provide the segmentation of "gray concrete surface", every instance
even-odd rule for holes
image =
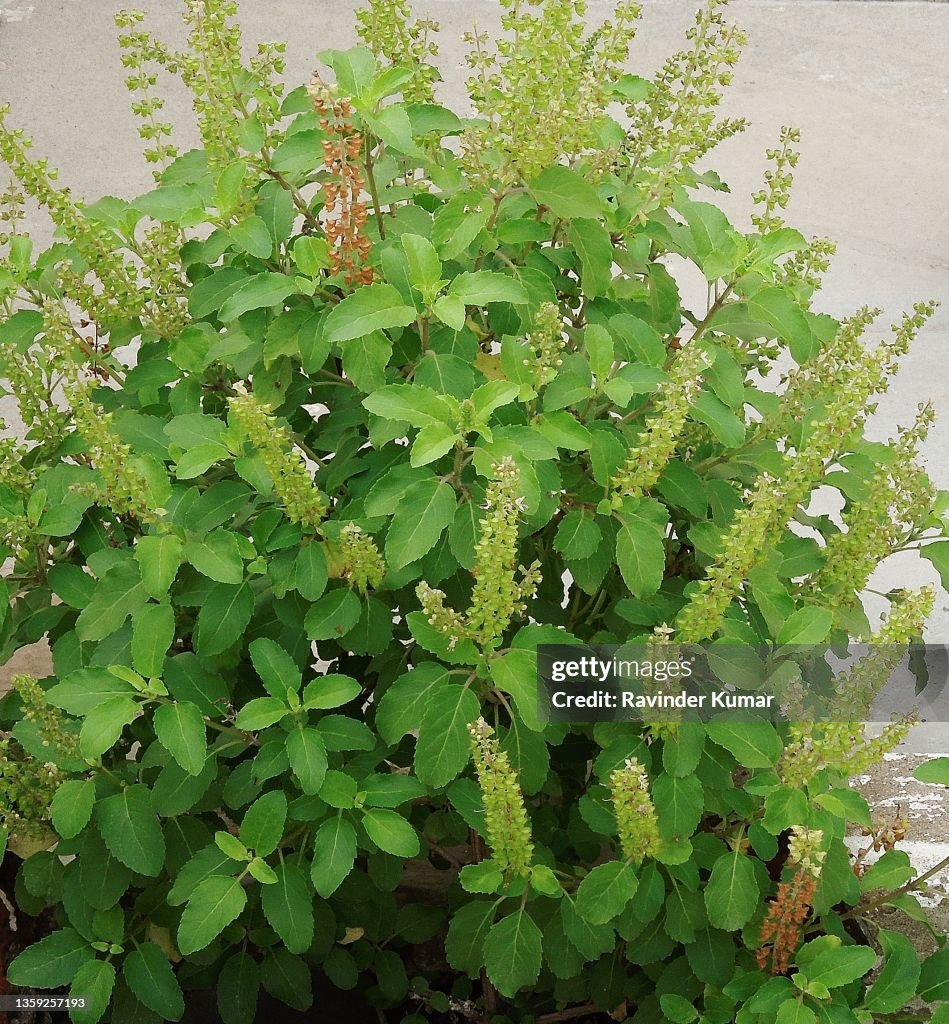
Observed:
[[[931,436],[924,456],[937,485],[949,488],[949,208],[945,167],[949,164],[949,8],[939,3],[869,0],[733,0],[732,15],[749,31],[750,41],[722,111],[749,117],[752,128],[716,151],[711,162],[733,186],[724,203],[737,225],[747,225],[751,192],[759,186],[765,151],[785,122],[803,129],[802,154],[788,217],[801,231],[832,236],[840,248],[819,303],[821,309],[843,316],[866,302],[883,307],[893,320],[916,299],[934,297],[946,303],[926,329],[874,420],[872,433],[881,438],[909,419],[917,403],[931,398],[943,415]],[[12,119],[24,125],[79,196],[132,195],[151,186],[124,89],[111,20],[120,0],[9,0],[0,9],[0,100],[12,104]],[[241,16],[247,39],[288,39],[288,79],[294,84],[308,78],[320,49],[354,43],[352,0],[244,0]],[[489,29],[497,24],[499,7],[493,0],[417,0],[416,8],[441,20],[442,100],[458,107],[464,105],[464,31],[474,25]],[[640,31],[633,48],[630,68],[648,74],[680,43],[695,6],[693,0],[646,0]],[[881,590],[936,580],[929,564],[906,558],[882,567],[874,584]],[[183,36],[177,0],[143,0],[151,25],[166,41],[179,43]],[[167,91],[169,117],[183,128],[178,139],[185,147],[196,139],[186,93],[172,84]],[[949,642],[949,598],[941,591],[929,632],[932,640]],[[912,743],[920,750],[949,749],[945,725],[917,730]],[[611,4],[590,0],[590,22],[607,17]],[[38,218],[28,225],[39,241],[50,237],[46,222]]]

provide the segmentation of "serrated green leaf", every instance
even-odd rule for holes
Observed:
[[[322,823],[317,832],[314,843],[314,854],[311,866],[311,879],[318,894],[324,899],[328,899],[351,872],[355,861],[356,851],[356,833],[351,823],[341,813]]]
[[[247,901],[246,892],[237,878],[215,875],[203,880],[195,887],[182,914],[177,933],[178,949],[186,956],[205,948],[233,921],[243,912]]]
[[[156,734],[160,742],[169,752],[181,768],[193,776],[200,775],[204,769],[207,756],[206,725],[204,718],[196,705],[190,702],[176,702],[169,704],[163,704],[156,709],[153,719]]]

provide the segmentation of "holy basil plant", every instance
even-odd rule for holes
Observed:
[[[715,114],[744,39],[714,1],[698,13],[686,45],[647,80],[624,70],[638,9],[624,0],[609,23],[588,29],[581,0],[503,0],[503,36],[469,35],[471,111],[459,116],[437,102],[434,26],[391,0],[374,0],[357,15],[362,46],[321,54],[326,73],[285,92],[281,45],[263,43],[245,63],[231,0],[186,0],[189,45],[179,53],[143,30],[141,13],[119,15],[120,45],[156,186],[138,198],[77,202],[1,113],[0,156],[9,168],[0,280],[2,372],[26,430],[1,442],[2,655],[47,639],[53,660],[47,678],[16,677],[0,703],[0,820],[15,914],[43,935],[8,964],[8,982],[24,991],[68,988],[76,1023],[179,1020],[194,990],[213,989],[225,1024],[255,1021],[259,990],[301,1010],[329,986],[356,991],[389,1020],[548,1021],[589,1018],[684,1024],[824,1024],[949,1018],[949,947],[922,959],[880,906],[919,920],[918,879],[892,822],[879,823],[847,782],[906,735],[908,715],[871,737],[859,723],[546,723],[537,706],[535,650],[542,643],[836,643],[859,637],[890,649],[919,637],[935,591],[892,591],[883,622],[869,622],[859,598],[881,559],[915,549],[948,579],[947,495],[935,491],[917,457],[934,415],[927,404],[887,443],[865,437],[867,417],[933,306],[921,302],[878,341],[871,307],[837,320],[811,307],[834,246],[783,224],[798,135],[783,129],[747,230],[734,227],[713,201],[727,186],[699,161],[744,124]],[[179,76],[192,93],[203,146],[180,154],[153,87],[160,72]],[[43,253],[18,228],[26,198],[47,208],[59,232]],[[855,674],[845,694],[873,693],[891,666],[873,663]],[[853,861],[843,838],[861,827],[882,857]],[[817,514],[810,499],[832,490],[840,514]]]

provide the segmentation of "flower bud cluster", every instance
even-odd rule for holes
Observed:
[[[46,833],[49,816],[49,807],[56,790],[65,777],[52,761],[42,762],[25,751],[13,738],[0,736],[0,827],[21,838],[36,838]],[[49,748],[53,757],[79,758],[78,735],[65,729],[63,715],[47,704],[44,692],[35,679],[18,674],[11,679],[12,688],[19,696],[23,706],[22,718],[34,723],[45,747]]]
[[[501,749],[492,729],[482,717],[468,726],[473,762],[482,794],[487,839],[494,858],[503,872],[520,877],[529,876],[533,856],[530,825],[517,775],[506,752]]]
[[[494,477],[487,487],[472,573],[475,578],[469,610],[464,616],[446,606],[444,594],[425,583],[418,585],[416,592],[429,623],[449,638],[452,648],[463,638],[470,639],[485,649],[495,647],[514,617],[524,614],[540,580],[538,562],[526,569],[517,563],[518,521],[523,509],[519,491],[519,472],[512,458],[506,457],[494,466]]]
[[[132,111],[141,121],[137,132],[146,144],[144,154],[146,161],[157,166],[153,173],[156,181],[160,179],[162,169],[179,154],[178,147],[168,141],[174,131],[170,123],[159,119],[158,114],[164,109],[164,101],[151,92],[158,78],[149,65],[168,66],[171,62],[167,49],[153,39],[150,33],[139,28],[145,17],[141,11],[123,10],[114,15],[114,23],[119,30],[118,42],[122,51],[121,64],[129,73],[124,82],[133,96]]]
[[[141,260],[144,274],[148,280],[148,289],[145,299],[149,307],[143,319],[154,330],[164,337],[175,337],[190,321],[186,297],[186,286],[182,279],[183,271],[180,255],[181,237],[179,229],[171,224],[156,224],[144,232],[144,237],[137,250]]]
[[[784,226],[783,218],[776,211],[785,209],[790,198],[790,192],[793,181],[793,168],[798,164],[799,152],[791,147],[800,142],[800,130],[792,127],[783,126],[780,131],[778,148],[773,148],[766,151],[767,160],[774,162],[774,168],[765,172],[765,186],[752,196],[754,203],[764,209],[753,214],[751,220],[761,234],[767,234]]]
[[[507,33],[490,49],[488,33],[467,33],[464,38],[471,48],[466,60],[473,73],[467,83],[472,104],[484,122],[465,135],[465,160],[474,175],[489,176],[500,186],[522,179],[529,180],[562,157],[577,157],[593,145],[612,81],[621,74],[640,10],[639,4],[624,0],[615,7],[614,18],[588,37],[585,30],[586,0],[503,0],[502,26]]]
[[[438,46],[429,36],[439,31],[439,23],[427,18],[412,19],[412,10],[407,0],[367,0],[366,5],[356,13],[357,33],[376,58],[412,70],[411,78],[400,88],[405,103],[434,103],[434,82],[439,79],[438,70],[426,62],[438,54]]]
[[[555,303],[545,302],[538,309],[535,315],[533,328],[525,338],[532,355],[524,360],[524,365],[531,369],[534,380],[534,386],[537,390],[549,383],[556,377],[562,364],[562,354],[566,346],[560,309]]]
[[[369,588],[377,589],[381,584],[386,574],[386,564],[374,540],[355,523],[349,522],[341,530],[339,539],[340,576],[361,592],[365,594]]]
[[[330,258],[333,274],[343,272],[346,284],[371,284],[375,273],[368,262],[373,244],[364,231],[368,217],[366,203],[361,199],[365,186],[365,180],[359,160],[364,138],[352,123],[353,109],[350,99],[340,97],[316,74],[313,78],[308,90],[326,136],[323,142],[324,162],[331,180],[324,182],[325,206],[325,234],[331,246]]]
[[[0,372],[6,384],[6,391],[16,399],[22,423],[29,425],[28,437],[52,451],[64,437],[68,418],[67,413],[56,404],[55,397],[56,384],[63,369],[63,359],[55,347],[34,348],[21,353],[14,344],[2,344],[0,348]]]
[[[40,762],[25,752],[14,739],[0,736],[0,828],[15,836],[25,839],[40,838],[48,832],[49,808],[56,791],[66,776],[53,764]]]
[[[475,577],[471,604],[467,618],[469,631],[484,646],[491,646],[499,639],[514,617],[522,615],[528,610],[526,602],[534,596],[539,580],[539,567],[536,562],[528,569],[517,565],[518,522],[523,510],[523,502],[519,492],[519,472],[513,460],[505,457],[495,467],[495,475],[486,490],[480,536],[475,546],[475,562],[472,571]]]
[[[679,615],[676,625],[680,640],[696,643],[713,635],[754,565],[779,541],[795,508],[808,502],[811,492],[823,477],[827,463],[837,457],[875,408],[870,398],[885,392],[902,356],[934,307],[932,303],[919,303],[894,331],[893,340],[866,351],[854,338],[854,354],[846,357],[850,372],[841,376],[837,389],[824,395],[825,404],[819,429],[811,430],[794,454],[785,453],[783,477],[776,479],[766,472],[760,475],[749,498],[736,513],[729,531],[724,538],[717,560],[710,568]]]
[[[645,858],[655,856],[660,844],[658,821],[650,793],[649,778],[642,764],[635,758],[627,758],[622,766],[617,768],[611,773],[609,786],[617,823],[620,845],[625,857],[638,866]]]
[[[313,532],[317,530],[327,511],[328,501],[314,484],[301,453],[295,448],[289,430],[277,423],[276,419],[254,395],[241,388],[235,396],[229,399],[230,413],[244,437],[255,449],[272,479],[274,490],[290,520]]]
[[[661,204],[668,200],[672,186],[683,178],[683,173],[720,142],[743,130],[747,123],[744,118],[716,120],[716,111],[748,37],[735,26],[727,23],[720,9],[728,0],[711,0],[695,15],[695,23],[686,34],[691,46],[670,55],[657,74],[647,96],[626,108],[630,121],[623,157],[629,168],[628,175],[638,177],[648,191],[648,199]]]
[[[848,595],[851,601],[865,587],[879,563],[916,537],[927,525],[935,499],[935,490],[927,474],[917,462],[919,446],[927,435],[934,420],[934,411],[931,403],[920,404],[914,426],[899,430],[897,439],[890,444],[891,460],[876,471],[870,481],[865,499],[849,501],[841,517],[846,530],[829,537],[824,553],[824,564],[812,581],[813,591],[828,595]]]
[[[78,734],[65,728],[63,713],[48,704],[45,693],[35,678],[25,675],[15,675],[11,681],[12,689],[17,693],[23,705],[22,718],[34,723],[41,738],[43,746],[52,750],[60,757],[78,758],[80,754]]]
[[[177,69],[192,94],[200,135],[211,168],[218,170],[234,159],[240,148],[240,130],[243,113],[239,110],[237,88],[244,75],[241,57],[241,33],[235,18],[238,6],[234,0],[186,0],[184,19],[189,28],[189,51],[177,55]]]
[[[792,288],[800,300],[810,305],[811,296],[821,287],[823,275],[828,271],[832,257],[836,252],[836,243],[828,238],[814,237],[804,249],[790,255],[783,264],[779,282]]]
[[[707,365],[706,354],[694,347],[688,347],[679,353],[670,372],[670,380],[654,412],[632,446],[623,466],[611,481],[614,507],[619,507],[624,497],[638,497],[649,493],[658,481],[665,467],[676,451],[690,406],[697,396],[701,386],[700,375]]]
[[[131,516],[142,523],[158,523],[162,514],[151,506],[148,482],[138,468],[130,447],[121,441],[112,429],[112,414],[107,412],[92,398],[92,383],[73,378],[64,384],[64,393],[68,401],[75,427],[86,444],[86,454],[103,481],[101,493],[93,495],[97,501],[103,501],[118,517]]]
[[[4,229],[0,231],[0,245],[7,245],[19,233],[17,224],[25,218],[25,197],[15,181],[11,181],[8,186],[0,195],[0,225],[7,225]]]
[[[540,581],[539,564],[535,562],[528,569],[517,565],[518,520],[523,510],[519,490],[519,472],[512,458],[506,457],[494,466],[494,478],[487,487],[472,573],[475,577],[470,606],[464,616],[445,605],[445,594],[423,582],[415,589],[429,624],[448,637],[452,648],[464,637],[486,649],[495,647],[514,617],[524,615]]]
[[[820,771],[827,769],[837,775],[851,777],[861,774],[904,740],[915,719],[915,715],[904,715],[887,724],[878,736],[868,737],[863,722],[853,720],[854,716],[866,715],[876,697],[902,659],[907,644],[920,634],[934,604],[934,592],[929,586],[914,592],[907,592],[895,603],[878,631],[871,637],[869,651],[848,672],[836,681],[835,696],[828,708],[829,722],[792,722],[785,751],[779,766],[779,775],[786,784],[799,787],[809,784]]]
[[[770,972],[775,975],[786,973],[803,938],[804,926],[811,912],[811,906],[816,896],[824,853],[818,849],[824,838],[822,831],[809,831],[794,825],[791,836],[788,863],[792,870],[790,879],[779,884],[776,897],[770,903],[760,931],[761,947],[755,952],[759,968],[765,970],[770,958]]]
[[[20,130],[11,128],[5,123],[9,107],[0,105],[0,159],[7,165],[24,192],[44,208],[69,241],[73,243],[82,259],[102,285],[101,293],[87,283],[84,273],[74,275],[74,286],[69,295],[91,319],[100,321],[110,314],[133,318],[140,312],[141,302],[137,271],[127,263],[117,249],[114,236],[108,228],[89,219],[83,214],[81,204],[73,200],[68,189],[55,187],[56,171],[50,168],[45,158],[33,159],[28,154],[33,142]]]

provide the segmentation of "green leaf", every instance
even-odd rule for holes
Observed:
[[[366,336],[376,331],[405,326],[415,321],[417,313],[414,307],[406,305],[397,290],[390,284],[374,284],[359,288],[331,310],[324,324],[324,339],[331,343],[348,341]]]
[[[434,424],[445,424],[452,418],[451,407],[436,392],[425,386],[414,384],[392,384],[379,389],[365,398],[362,403],[365,408],[373,414],[390,420],[403,421],[419,428]]]
[[[511,999],[520,989],[532,987],[539,977],[542,959],[542,933],[526,909],[522,907],[493,925],[488,932],[484,942],[484,955],[485,965],[489,978],[502,995]]]
[[[455,428],[446,424],[430,424],[420,430],[412,446],[410,460],[411,466],[415,467],[428,465],[449,452],[459,440],[461,436]]]
[[[477,976],[485,962],[484,952],[485,940],[496,914],[497,904],[493,901],[473,901],[462,905],[451,917],[445,944],[446,957],[449,965],[473,978]]]
[[[426,300],[430,299],[441,285],[442,265],[434,247],[429,240],[418,235],[406,232],[401,235],[401,242],[406,255],[410,282]]]
[[[155,730],[160,743],[165,747],[182,769],[194,776],[200,775],[204,769],[207,756],[206,727],[204,718],[196,705],[190,702],[177,702],[169,704],[163,704],[156,709],[153,719]]]
[[[320,270],[329,268],[331,264],[329,252],[329,246],[325,238],[308,235],[304,235],[299,237],[294,241],[291,252],[292,259],[302,274],[311,277],[316,277]],[[295,137],[299,137],[301,133],[297,133]]]
[[[81,717],[89,714],[102,702],[115,697],[133,695],[136,691],[128,682],[115,676],[103,668],[77,669],[60,682],[49,689],[46,694],[47,702],[64,710],[71,715]]]
[[[819,607],[805,607],[797,610],[789,616],[781,628],[776,639],[777,644],[789,644],[806,645],[819,644],[826,640],[833,624],[833,614],[830,610]]]
[[[338,639],[350,631],[358,622],[361,612],[361,607],[358,597],[348,588],[343,587],[332,590],[323,595],[309,610],[306,615],[304,625],[307,637],[312,640]]]
[[[123,965],[123,979],[130,990],[142,1004],[165,1020],[178,1021],[184,1013],[184,1002],[181,989],[168,958],[159,946],[147,941],[138,945],[125,959]]]
[[[623,861],[610,861],[593,868],[584,878],[576,892],[575,901],[576,910],[585,920],[594,925],[604,925],[620,914],[636,893],[638,885],[638,879],[632,867]]]
[[[70,998],[84,998],[84,1006],[70,1010],[70,1017],[74,1024],[98,1024],[108,1008],[111,1000],[116,978],[116,968],[108,961],[96,959],[82,964],[71,979]]]
[[[90,821],[95,800],[95,784],[93,780],[74,780],[66,781],[59,786],[50,805],[51,820],[55,829],[62,838],[71,839],[80,833]]]
[[[775,1018],[775,1024],[816,1024],[817,1018],[813,1010],[796,997],[783,1001],[778,1008]]]
[[[449,327],[455,331],[461,331],[465,324],[466,318],[466,308],[464,302],[455,295],[446,294],[438,297],[433,304],[433,311],[436,317]]]
[[[878,1014],[893,1013],[912,1000],[921,976],[921,964],[915,947],[906,936],[898,932],[881,929],[876,934],[884,954],[884,965],[866,995],[863,1004],[866,1009]]]
[[[450,679],[448,669],[433,660],[421,664],[395,679],[380,700],[376,716],[376,728],[386,744],[394,745],[409,732],[419,727],[431,695]]]
[[[149,790],[143,785],[134,785],[125,788],[119,793],[99,801],[95,809],[96,819],[100,834],[109,850],[116,859],[134,871],[150,877],[157,876],[165,861],[165,842],[158,818],[153,809]]]
[[[296,557],[294,578],[297,592],[306,600],[312,602],[319,599],[324,592],[328,581],[328,569],[324,550],[322,545],[314,540],[301,546]]]
[[[94,952],[85,939],[70,927],[51,933],[16,956],[7,968],[6,977],[11,984],[27,989],[38,988],[43,989],[60,987],[71,983],[80,966],[94,959]]]
[[[949,757],[940,757],[926,762],[914,770],[913,775],[920,782],[931,784],[941,784],[949,787]]]
[[[498,892],[504,883],[504,876],[496,861],[490,858],[477,863],[464,865],[459,874],[459,882],[466,891],[472,893],[490,894]]]
[[[590,431],[576,420],[571,414],[562,410],[558,410],[543,414],[535,419],[533,426],[544,437],[557,447],[573,451],[581,451],[589,449],[592,441]]]
[[[362,687],[356,680],[349,676],[336,673],[331,673],[316,678],[305,686],[303,697],[303,707],[308,710],[313,709],[327,710],[341,706],[356,698],[362,691]]]
[[[420,849],[419,837],[413,826],[400,814],[394,810],[376,808],[364,811],[362,822],[367,834],[381,850],[399,857],[410,858],[417,856]]]
[[[258,963],[247,953],[242,951],[234,954],[226,961],[218,977],[217,986],[217,1005],[223,1024],[253,1024],[257,1019],[257,1007],[260,984],[260,969]]]
[[[91,601],[80,613],[75,625],[76,635],[84,642],[101,640],[118,630],[131,615],[146,603],[148,596],[143,585],[138,566],[133,560],[117,565],[108,571],[97,584]]]
[[[297,290],[295,279],[291,276],[280,273],[264,272],[250,277],[225,300],[218,313],[219,319],[223,321],[234,320],[250,310],[280,305]]]
[[[709,324],[709,329],[747,340],[754,340],[761,337],[777,338],[787,345],[793,358],[800,364],[811,358],[819,348],[819,341],[814,335],[804,312],[788,292],[775,287],[761,289],[751,300],[728,303],[720,308],[714,315]]]
[[[347,377],[351,379],[357,388],[364,393],[373,391],[384,385],[386,367],[392,354],[392,343],[382,331],[375,331],[348,342],[343,346],[342,356],[343,368]]]
[[[241,637],[249,622],[254,610],[254,593],[246,582],[239,586],[217,584],[210,590],[199,612],[195,634],[195,652],[202,657],[212,657],[227,650]]]
[[[241,554],[241,546],[235,533],[224,530],[215,530],[201,540],[189,540],[184,547],[184,557],[201,573],[214,581],[224,584],[241,584],[244,576],[244,566]]]
[[[715,743],[731,752],[738,762],[745,767],[753,769],[762,768],[769,768],[776,764],[783,750],[783,745],[779,735],[772,724],[767,722],[746,722],[738,723],[722,721],[708,723],[706,727],[709,738]]]
[[[817,982],[829,988],[840,987],[865,976],[876,963],[877,955],[873,949],[867,946],[843,945],[840,937],[829,935],[808,942],[798,952],[796,961],[809,982]]]
[[[323,737],[319,731],[313,728],[298,728],[291,732],[287,739],[287,750],[291,768],[305,794],[312,795],[318,793],[326,773],[327,767],[326,749]]]
[[[274,852],[282,839],[287,817],[287,798],[281,790],[273,790],[262,795],[247,809],[241,823],[239,835],[241,842],[259,856],[265,857]]]
[[[778,786],[771,790],[765,798],[765,814],[761,824],[767,831],[776,836],[792,825],[800,825],[806,823],[810,810],[807,795],[803,790],[784,786]]]
[[[89,711],[80,729],[80,753],[84,759],[93,760],[99,757],[114,746],[124,730],[140,713],[140,704],[128,697],[120,696],[107,699]]]
[[[929,560],[936,569],[939,574],[943,588],[949,590],[949,541],[936,541],[925,545],[919,549],[922,556]]]
[[[521,283],[511,276],[493,271],[464,272],[454,278],[448,292],[449,296],[455,297],[466,305],[483,305],[496,302],[508,302],[516,304],[525,304],[530,301],[527,291]]]
[[[235,721],[237,728],[245,731],[252,732],[267,728],[279,721],[291,711],[285,702],[275,697],[254,698],[239,711]]]
[[[131,650],[133,665],[136,671],[145,678],[160,677],[163,673],[166,654],[174,641],[175,633],[175,611],[169,603],[146,605],[134,614]]]
[[[554,165],[543,172],[530,187],[529,191],[537,202],[548,207],[555,216],[563,219],[578,218],[586,218],[599,219],[602,213],[602,204],[593,188],[579,173],[561,165]]]
[[[703,423],[708,427],[719,442],[729,448],[737,447],[744,442],[746,434],[745,425],[719,398],[707,391],[702,391],[692,404],[690,411],[691,418]]]
[[[705,900],[709,922],[715,927],[731,932],[739,931],[752,917],[757,909],[760,896],[758,882],[751,859],[738,851],[721,856],[716,860],[705,888]]]
[[[246,906],[247,898],[245,890],[237,878],[215,875],[205,879],[196,886],[182,914],[177,933],[178,947],[181,953],[186,956],[205,948],[232,922],[240,915]]]
[[[602,538],[602,532],[591,516],[576,509],[567,513],[559,524],[554,540],[554,549],[558,551],[566,558],[576,559],[589,557],[597,550]]]
[[[273,241],[266,223],[259,217],[253,215],[230,228],[229,232],[232,239],[240,249],[260,259],[268,259],[273,251]]]
[[[184,558],[182,541],[171,533],[158,536],[144,536],[139,539],[133,550],[140,567],[142,584],[147,595],[160,601],[167,593]]]
[[[815,803],[835,815],[845,820],[854,822],[868,828],[872,828],[872,818],[866,799],[860,794],[851,789],[842,788],[819,794],[813,798]]]
[[[307,951],[313,942],[314,932],[313,898],[304,872],[295,861],[285,860],[276,868],[277,883],[263,887],[261,895],[261,905],[267,920],[280,937],[285,947],[292,953],[301,954]]]
[[[581,284],[584,295],[591,298],[606,294],[612,281],[613,248],[609,232],[599,219],[574,219],[570,226],[568,237],[580,257],[581,267]]]
[[[469,759],[467,726],[480,716],[480,703],[474,692],[459,685],[451,684],[438,687],[429,694],[419,727],[414,760],[415,771],[420,781],[435,788],[446,785],[463,770]]]
[[[323,822],[317,832],[314,843],[314,854],[311,866],[311,879],[317,892],[323,899],[327,899],[335,892],[352,870],[356,855],[356,833],[351,823],[340,813],[335,817]]]
[[[694,775],[681,778],[662,773],[657,778],[653,787],[653,794],[659,822],[659,827],[662,838],[672,842],[688,839],[693,833],[701,817],[704,805],[702,782]]]
[[[698,1012],[694,1006],[688,999],[673,993],[668,993],[660,996],[660,1005],[664,1017],[673,1024],[689,1024],[698,1019]]]
[[[537,732],[544,727],[539,718],[538,711],[536,656],[533,650],[515,649],[503,655],[492,659],[490,665],[491,677],[497,687],[513,697],[524,725],[531,730]]]
[[[391,569],[397,570],[419,559],[434,547],[442,533],[451,523],[455,513],[456,495],[452,485],[433,478],[421,481],[408,489],[393,518],[386,537],[385,548],[386,561]]]
[[[297,694],[302,683],[302,674],[297,664],[285,649],[269,638],[261,637],[250,643],[248,649],[254,667],[268,693],[284,701],[291,694]]]
[[[923,1000],[930,1003],[949,999],[949,945],[930,955],[922,965],[917,994]],[[10,980],[14,980],[11,975]]]
[[[638,598],[648,597],[657,592],[661,584],[665,568],[665,548],[662,535],[650,524],[638,518],[621,527],[616,539],[616,560],[624,580],[631,593]]]

